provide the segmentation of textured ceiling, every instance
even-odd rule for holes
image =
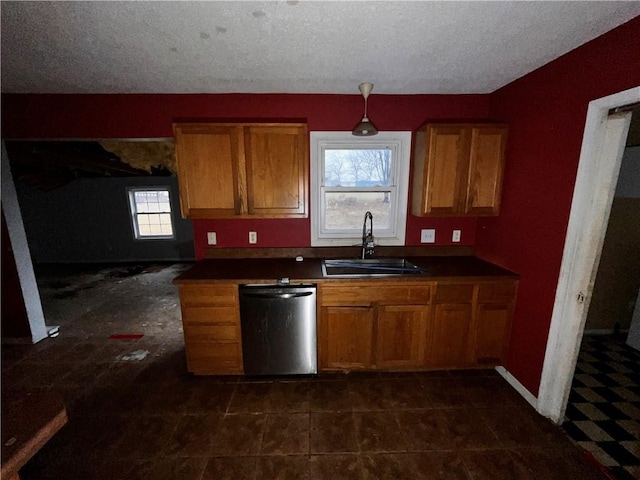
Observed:
[[[460,93],[489,93],[640,14],[640,2],[501,2],[355,1],[327,2],[303,0],[262,2],[241,1],[177,2],[1,2],[2,91],[20,93],[357,93],[357,85],[363,81],[373,82],[377,94]]]

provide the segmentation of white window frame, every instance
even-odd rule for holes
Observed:
[[[142,241],[149,240],[170,240],[175,239],[175,225],[173,215],[173,207],[172,202],[171,187],[167,186],[155,186],[151,187],[131,187],[127,188],[127,196],[129,203],[129,210],[133,229],[134,239]],[[167,191],[169,198],[169,204],[170,208],[169,212],[156,212],[159,213],[169,213],[171,222],[171,228],[173,233],[170,235],[163,234],[159,235],[141,235],[140,233],[137,215],[141,212],[137,212],[137,208],[135,200],[135,192],[156,192],[158,191]],[[147,213],[157,213],[155,212],[144,212]]]
[[[361,244],[361,234],[362,224],[352,226],[356,232],[323,231],[324,217],[324,195],[326,191],[395,191],[395,197],[390,214],[391,229],[376,229],[375,217],[373,221],[375,242],[381,245],[405,245],[411,142],[411,131],[398,131],[396,132],[382,132],[372,137],[354,137],[351,132],[310,132],[311,213],[311,246],[336,246],[357,245]],[[324,187],[323,182],[324,171],[323,164],[325,150],[332,149],[391,149],[393,158],[393,187]]]

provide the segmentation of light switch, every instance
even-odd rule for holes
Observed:
[[[250,231],[249,234],[249,244],[256,244],[257,242],[257,232],[253,231]]]
[[[216,245],[217,243],[217,237],[216,232],[207,232],[207,241],[208,245]]]
[[[435,229],[422,229],[421,232],[421,243],[435,243]]]
[[[460,242],[461,238],[461,230],[453,230],[452,235],[452,242]]]

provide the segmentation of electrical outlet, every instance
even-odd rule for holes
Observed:
[[[257,232],[253,231],[250,231],[249,234],[249,244],[256,244],[257,242]]]
[[[421,243],[435,243],[435,233],[436,233],[435,229],[422,229],[421,232]]]
[[[461,230],[453,230],[452,235],[452,242],[460,242],[461,240]]]
[[[207,241],[208,245],[216,245],[217,243],[217,237],[216,232],[207,232]]]

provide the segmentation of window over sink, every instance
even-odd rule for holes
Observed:
[[[311,132],[311,245],[318,246],[354,245],[361,242],[364,214],[369,210],[373,216],[373,231],[376,243],[384,245],[404,245],[407,210],[411,136],[411,132],[381,132],[374,137],[357,137],[348,132]]]

